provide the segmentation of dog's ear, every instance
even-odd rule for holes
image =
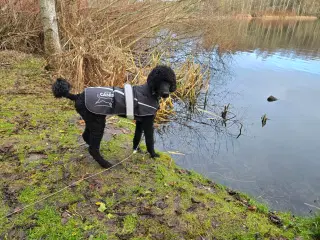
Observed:
[[[171,85],[169,90],[171,93],[176,91],[176,85]]]
[[[169,68],[168,71],[168,78],[171,85],[170,84],[170,88],[169,91],[171,92],[175,92],[177,88],[176,81],[176,76],[173,70],[169,67],[167,68]]]
[[[151,89],[152,95],[155,95],[156,93],[155,88],[156,90],[157,81],[156,81],[158,76],[160,73],[160,71],[156,68],[154,68],[149,74],[147,78],[147,83],[150,89]]]
[[[171,92],[171,93],[176,91],[177,87],[176,85],[176,81],[174,78],[174,82],[171,83],[169,91]]]

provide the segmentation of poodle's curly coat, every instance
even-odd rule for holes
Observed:
[[[75,94],[69,93],[71,86],[65,79],[58,78],[52,87],[53,95],[57,98],[65,97],[71,100],[75,101],[75,109],[81,116],[85,122],[86,126],[82,136],[84,140],[89,146],[89,154],[104,168],[108,168],[112,166],[112,164],[105,160],[100,153],[100,144],[103,136],[105,125],[106,116],[92,113],[85,106],[85,93]],[[159,65],[154,68],[149,74],[147,78],[147,83],[150,93],[150,97],[155,98],[158,102],[162,96],[165,99],[168,95],[176,90],[176,77],[174,72],[169,66]],[[160,156],[154,151],[154,130],[153,126],[155,115],[152,116],[145,116],[141,117],[135,116],[136,124],[135,132],[133,140],[133,149],[138,151],[138,146],[144,131],[147,150],[153,158]]]

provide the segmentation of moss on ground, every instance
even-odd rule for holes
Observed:
[[[278,213],[270,215],[266,206],[262,205],[243,194],[232,191],[207,179],[196,173],[179,168],[170,157],[164,154],[158,159],[154,160],[143,154],[133,155],[121,164],[92,178],[86,178],[102,170],[88,154],[85,145],[81,145],[81,125],[70,101],[53,98],[50,91],[51,76],[43,70],[45,63],[43,59],[11,52],[0,52],[0,56],[4,64],[0,64],[0,151],[1,155],[0,182],[0,239],[169,239],[310,239],[319,237],[319,217],[314,219],[294,217],[288,213]],[[109,142],[103,142],[102,149],[104,156],[112,162],[117,163],[131,154],[131,141],[134,124],[126,119],[112,118],[107,126],[111,129],[120,129]],[[64,190],[43,200],[39,200],[64,188]],[[20,211],[8,217],[5,216],[15,211]],[[84,181],[71,184],[81,179]],[[19,210],[27,206],[23,211]]]

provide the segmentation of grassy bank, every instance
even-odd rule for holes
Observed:
[[[50,93],[51,76],[44,69],[45,63],[43,59],[12,52],[0,52],[0,107],[0,161],[1,165],[0,172],[0,239],[160,239],[310,239],[320,228],[315,219],[294,217],[287,213],[269,214],[267,208],[244,195],[227,189],[195,173],[179,168],[169,156],[162,153],[161,158],[154,160],[143,154],[134,155],[113,169],[91,177],[90,176],[102,170],[88,154],[80,136],[83,127],[70,102],[66,100],[55,100]],[[125,119],[109,118],[105,137],[110,141],[103,141],[102,153],[115,164],[131,154],[131,141],[134,124]],[[44,200],[34,203],[44,197],[58,191],[66,186],[70,187]],[[18,213],[5,217],[13,211]],[[81,179],[77,184],[71,184]]]

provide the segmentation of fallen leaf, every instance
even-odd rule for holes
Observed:
[[[98,207],[98,211],[103,212],[107,209],[106,208],[105,204],[101,204],[99,208]]]
[[[85,121],[84,120],[80,120],[78,121],[79,125],[84,126],[85,125]]]
[[[20,212],[21,210],[22,209],[18,207],[14,209],[14,213]]]
[[[114,215],[110,213],[108,213],[107,216],[108,219],[110,219],[114,217]]]
[[[96,205],[99,205],[98,211],[103,212],[107,209],[106,208],[105,204],[101,202],[97,202]]]
[[[256,211],[257,209],[257,207],[255,206],[248,206],[248,210],[252,211]]]
[[[171,186],[175,186],[176,184],[176,182],[169,182],[168,184]]]

